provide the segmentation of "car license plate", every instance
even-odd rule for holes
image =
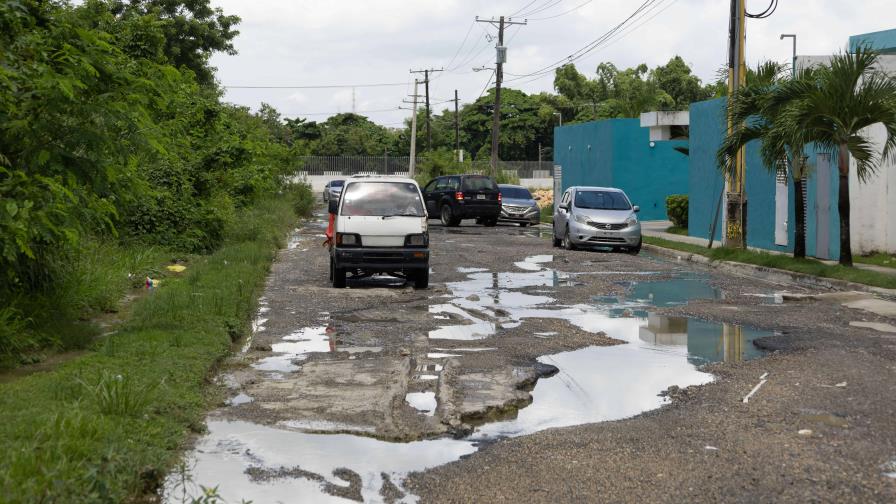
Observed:
[[[480,200],[484,200],[486,199],[486,195],[482,194],[478,194],[476,197],[476,199]]]

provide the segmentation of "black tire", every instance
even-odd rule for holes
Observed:
[[[415,289],[424,289],[428,288],[429,282],[429,269],[424,269],[411,276],[412,281],[413,280]]]
[[[456,226],[460,223],[460,219],[457,219],[454,215],[453,209],[451,208],[450,204],[444,204],[441,208],[440,215],[440,219],[443,225],[447,227],[452,227]]]
[[[562,244],[562,240],[556,236],[556,230],[554,225],[552,225],[552,244],[554,248],[560,248]]]
[[[577,250],[577,248],[570,238],[570,232],[568,226],[562,240],[562,246],[567,250],[572,251]]]
[[[343,268],[339,268],[335,267],[335,261],[331,261],[331,272],[332,286],[335,288],[346,288],[346,270]]]
[[[526,222],[522,222],[518,224],[522,227],[524,228],[528,226],[529,226],[530,223]]]
[[[627,251],[629,254],[634,255],[638,255],[640,252],[642,248],[642,242],[640,239],[638,243],[635,247],[630,247]]]
[[[497,218],[484,218],[482,222],[484,226],[489,227],[495,227],[497,224]]]

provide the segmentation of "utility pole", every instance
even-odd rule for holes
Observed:
[[[356,114],[356,88],[352,86],[352,114]]]
[[[411,136],[410,143],[409,175],[412,179],[415,175],[416,161],[416,148],[417,126],[417,101],[419,96],[418,89],[419,81],[415,78],[414,85],[414,89],[412,104]],[[407,103],[409,102],[405,101],[403,102]]]
[[[491,158],[491,177],[497,177],[498,171],[498,155],[500,126],[501,87],[503,76],[503,65],[506,61],[506,55],[507,49],[504,45],[504,34],[505,26],[510,25],[527,25],[525,20],[521,22],[500,16],[498,20],[492,18],[487,20],[481,19],[477,16],[475,21],[488,23],[498,28],[498,43],[496,47],[495,95],[495,99],[493,115],[492,141]]]
[[[432,147],[432,141],[430,119],[431,114],[430,107],[430,92],[429,94],[430,73],[440,72],[444,70],[441,69],[426,69],[422,70],[411,70],[411,73],[424,73],[425,96],[426,112],[425,119],[425,123],[427,142],[426,147],[427,151],[430,151]]]
[[[454,95],[454,100],[455,112],[454,117],[455,139],[455,146],[457,161],[462,162],[463,161],[462,156],[460,145],[459,132],[459,103],[458,92],[455,88]]]
[[[724,230],[723,242],[726,246],[734,248],[747,248],[746,229],[747,203],[745,191],[745,159],[744,150],[740,149],[735,157],[732,169],[726,178],[726,195],[725,218],[726,224]],[[746,79],[745,48],[745,0],[731,0],[731,7],[729,33],[729,70],[728,95],[730,100],[745,83]],[[733,131],[734,125],[728,117],[728,130],[729,134]]]
[[[797,71],[797,61],[796,63],[797,55],[797,34],[783,34],[779,36],[782,41],[786,38],[792,38],[792,77],[795,78]]]

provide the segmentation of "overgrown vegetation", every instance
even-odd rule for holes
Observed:
[[[157,490],[165,474],[179,456],[179,448],[188,433],[200,431],[204,413],[210,403],[203,386],[215,363],[227,354],[233,342],[244,335],[272,258],[295,219],[292,196],[282,195],[237,211],[237,217],[228,224],[223,244],[215,253],[194,258],[184,276],[170,278],[135,305],[132,317],[115,333],[93,344],[95,351],[52,372],[34,375],[2,385],[0,397],[0,437],[4,456],[0,462],[0,494],[5,502],[128,502]]]
[[[688,225],[688,220],[689,202],[688,195],[684,194],[685,195],[671,195],[666,198],[666,212],[668,217],[675,227],[687,229]]]
[[[237,19],[209,6],[208,0],[90,0],[78,4],[26,0],[0,3],[0,268],[0,367],[29,361],[43,348],[67,349],[82,346],[92,340],[88,325],[78,322],[96,312],[114,310],[122,293],[167,260],[216,250],[235,217],[264,197],[279,190],[296,152],[271,119],[270,109],[254,115],[248,109],[223,103],[207,60],[214,51],[232,52]]]
[[[840,265],[829,265],[815,259],[803,258],[795,258],[784,255],[721,247],[712,249],[696,245],[672,241],[654,237],[643,236],[644,243],[704,256],[714,261],[731,261],[802,273],[815,276],[842,280],[890,289],[896,289],[896,276],[883,275],[879,273]]]

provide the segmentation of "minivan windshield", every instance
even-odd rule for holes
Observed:
[[[615,191],[577,191],[575,198],[575,207],[583,209],[610,210],[629,210],[632,208],[629,202],[623,193]]]
[[[497,191],[498,187],[492,179],[486,176],[468,176],[464,177],[462,189],[464,191]]]
[[[501,187],[500,190],[503,198],[508,199],[515,199],[528,200],[532,199],[532,196],[528,189],[521,187]]]
[[[346,216],[400,216],[423,217],[425,214],[419,191],[415,184],[406,182],[356,182],[348,184],[342,195],[343,201],[340,214]]]

